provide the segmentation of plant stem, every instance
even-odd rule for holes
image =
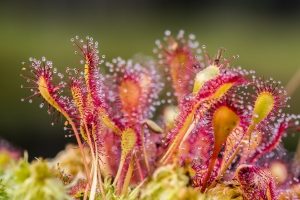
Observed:
[[[208,188],[209,189],[215,187],[215,186],[217,183],[221,178],[225,172],[236,156],[241,148],[240,146],[238,147],[237,147],[232,155],[224,166],[221,170],[218,175],[213,182]]]
[[[145,162],[148,173],[150,172],[150,168],[148,156],[146,149],[145,137],[143,129],[143,125],[141,131],[142,145],[144,157]]]
[[[145,180],[144,179],[144,175],[139,161],[136,156],[135,154],[134,157],[136,159],[134,159],[138,170],[141,181]]]
[[[121,194],[124,195],[126,195],[128,190],[129,184],[132,176],[133,170],[133,166],[136,159],[134,158],[136,157],[133,157],[130,162],[128,168],[124,181],[122,188]]]
[[[215,163],[215,162],[220,151],[220,148],[218,148],[214,147],[213,153],[210,159],[210,162],[208,167],[207,172],[204,179],[202,188],[201,189],[202,194],[206,189],[208,182],[214,167]]]
[[[71,126],[75,135],[75,137],[77,141],[83,161],[84,166],[86,175],[87,178],[89,183],[90,183],[89,169],[87,163],[87,159],[84,152],[83,148],[83,144],[82,143],[78,132],[74,123],[71,119],[68,119],[69,123]]]
[[[117,183],[120,176],[122,172],[123,167],[126,159],[126,154],[125,156],[121,156],[121,157],[117,173],[114,180],[113,184],[115,187]]]

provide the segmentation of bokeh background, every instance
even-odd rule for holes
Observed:
[[[174,32],[183,29],[196,35],[201,44],[205,44],[209,53],[214,54],[219,47],[225,47],[227,56],[239,55],[239,59],[234,63],[248,69],[255,69],[257,73],[265,77],[272,77],[281,80],[285,85],[300,67],[300,2],[289,0],[259,0],[245,1],[241,0],[229,1],[207,0],[134,0],[129,1],[97,0],[32,0],[20,1],[0,1],[0,135],[20,148],[28,150],[32,158],[42,156],[50,157],[54,155],[73,139],[64,138],[64,132],[61,124],[51,126],[51,117],[47,115],[45,109],[39,109],[39,101],[35,99],[32,104],[22,103],[20,99],[27,96],[28,92],[19,88],[23,80],[19,77],[22,61],[28,61],[29,56],[38,57],[45,56],[54,62],[55,66],[61,71],[68,66],[79,66],[79,56],[74,55],[74,49],[69,39],[75,35],[92,36],[100,42],[100,50],[108,60],[117,56],[129,58],[138,53],[151,55],[155,40],[162,37],[164,30],[168,29]],[[294,94],[290,102],[293,113],[300,113],[300,88]],[[292,151],[296,146],[299,136],[291,135],[285,141],[285,146]]]

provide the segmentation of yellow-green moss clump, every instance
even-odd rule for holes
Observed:
[[[0,175],[1,182],[0,193],[0,199],[3,200],[9,199],[10,200],[21,200],[19,199],[28,200],[55,200],[57,199],[62,200],[66,200],[71,199],[67,194],[67,190],[61,181],[57,178],[56,178],[55,174],[49,166],[47,162],[43,160],[37,160],[32,163],[28,163],[26,156],[24,158],[16,162],[12,162],[8,168]]]
[[[167,165],[157,169],[149,181],[141,191],[141,199],[144,200],[217,200],[215,199],[229,200],[233,199],[238,200],[242,200],[242,194],[238,184],[230,183],[218,184],[217,186],[203,194],[198,190],[190,186],[189,182],[190,178],[189,178],[185,169],[174,165]]]

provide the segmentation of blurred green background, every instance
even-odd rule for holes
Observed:
[[[5,2],[1,0],[0,7],[0,124],[1,137],[10,141],[15,145],[28,150],[31,156],[54,156],[70,139],[66,139],[61,125],[50,126],[51,117],[46,114],[46,109],[39,109],[39,102],[36,98],[32,104],[22,103],[20,99],[29,95],[28,91],[23,90],[19,87],[24,80],[20,76],[21,62],[27,61],[30,56],[37,57],[46,56],[62,72],[66,66],[79,66],[79,56],[74,55],[74,50],[69,39],[77,34],[81,36],[91,35],[100,43],[100,51],[109,59],[118,56],[129,58],[137,53],[152,55],[152,50],[156,39],[162,38],[164,30],[168,29],[174,32],[183,29],[196,35],[201,44],[205,44],[209,53],[214,54],[219,47],[226,47],[226,56],[239,55],[239,59],[234,63],[248,69],[255,69],[259,75],[266,77],[273,77],[286,84],[300,67],[300,1],[285,0],[219,1],[200,0],[196,1],[190,0],[185,1],[175,0],[133,0],[129,1],[99,0],[89,0],[85,1],[73,0],[34,0],[20,1],[13,0]],[[290,102],[291,106],[290,112],[300,113],[300,93],[298,88]],[[291,151],[295,148],[298,136],[290,136],[286,141],[286,145]]]

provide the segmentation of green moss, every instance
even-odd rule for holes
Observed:
[[[193,200],[197,200],[199,197],[199,192],[192,187],[188,186],[189,182],[189,177],[185,174],[187,174],[185,169],[172,165],[168,165],[159,168],[155,171],[151,179],[146,185],[144,189],[142,189],[141,196],[141,200],[158,200],[162,199],[167,200],[182,200],[186,199]]]
[[[141,199],[144,200],[241,200],[243,199],[241,190],[238,184],[232,183],[226,183],[220,184],[204,193],[201,193],[198,189],[194,188],[189,185],[189,177],[185,169],[177,166],[172,165],[168,165],[159,168],[155,171],[151,179],[141,191]]]
[[[60,180],[56,178],[55,174],[49,166],[47,162],[43,160],[37,160],[32,163],[29,163],[25,154],[25,157],[17,162],[11,164],[10,167],[3,171],[3,173],[0,178],[2,178],[0,189],[0,200],[4,199],[17,200],[23,199],[28,200],[41,200],[39,199],[48,200],[55,200],[53,199],[65,200],[70,199],[64,186]]]
[[[9,200],[8,195],[6,191],[6,187],[3,182],[4,181],[0,180],[0,200],[8,200],[8,198]]]

